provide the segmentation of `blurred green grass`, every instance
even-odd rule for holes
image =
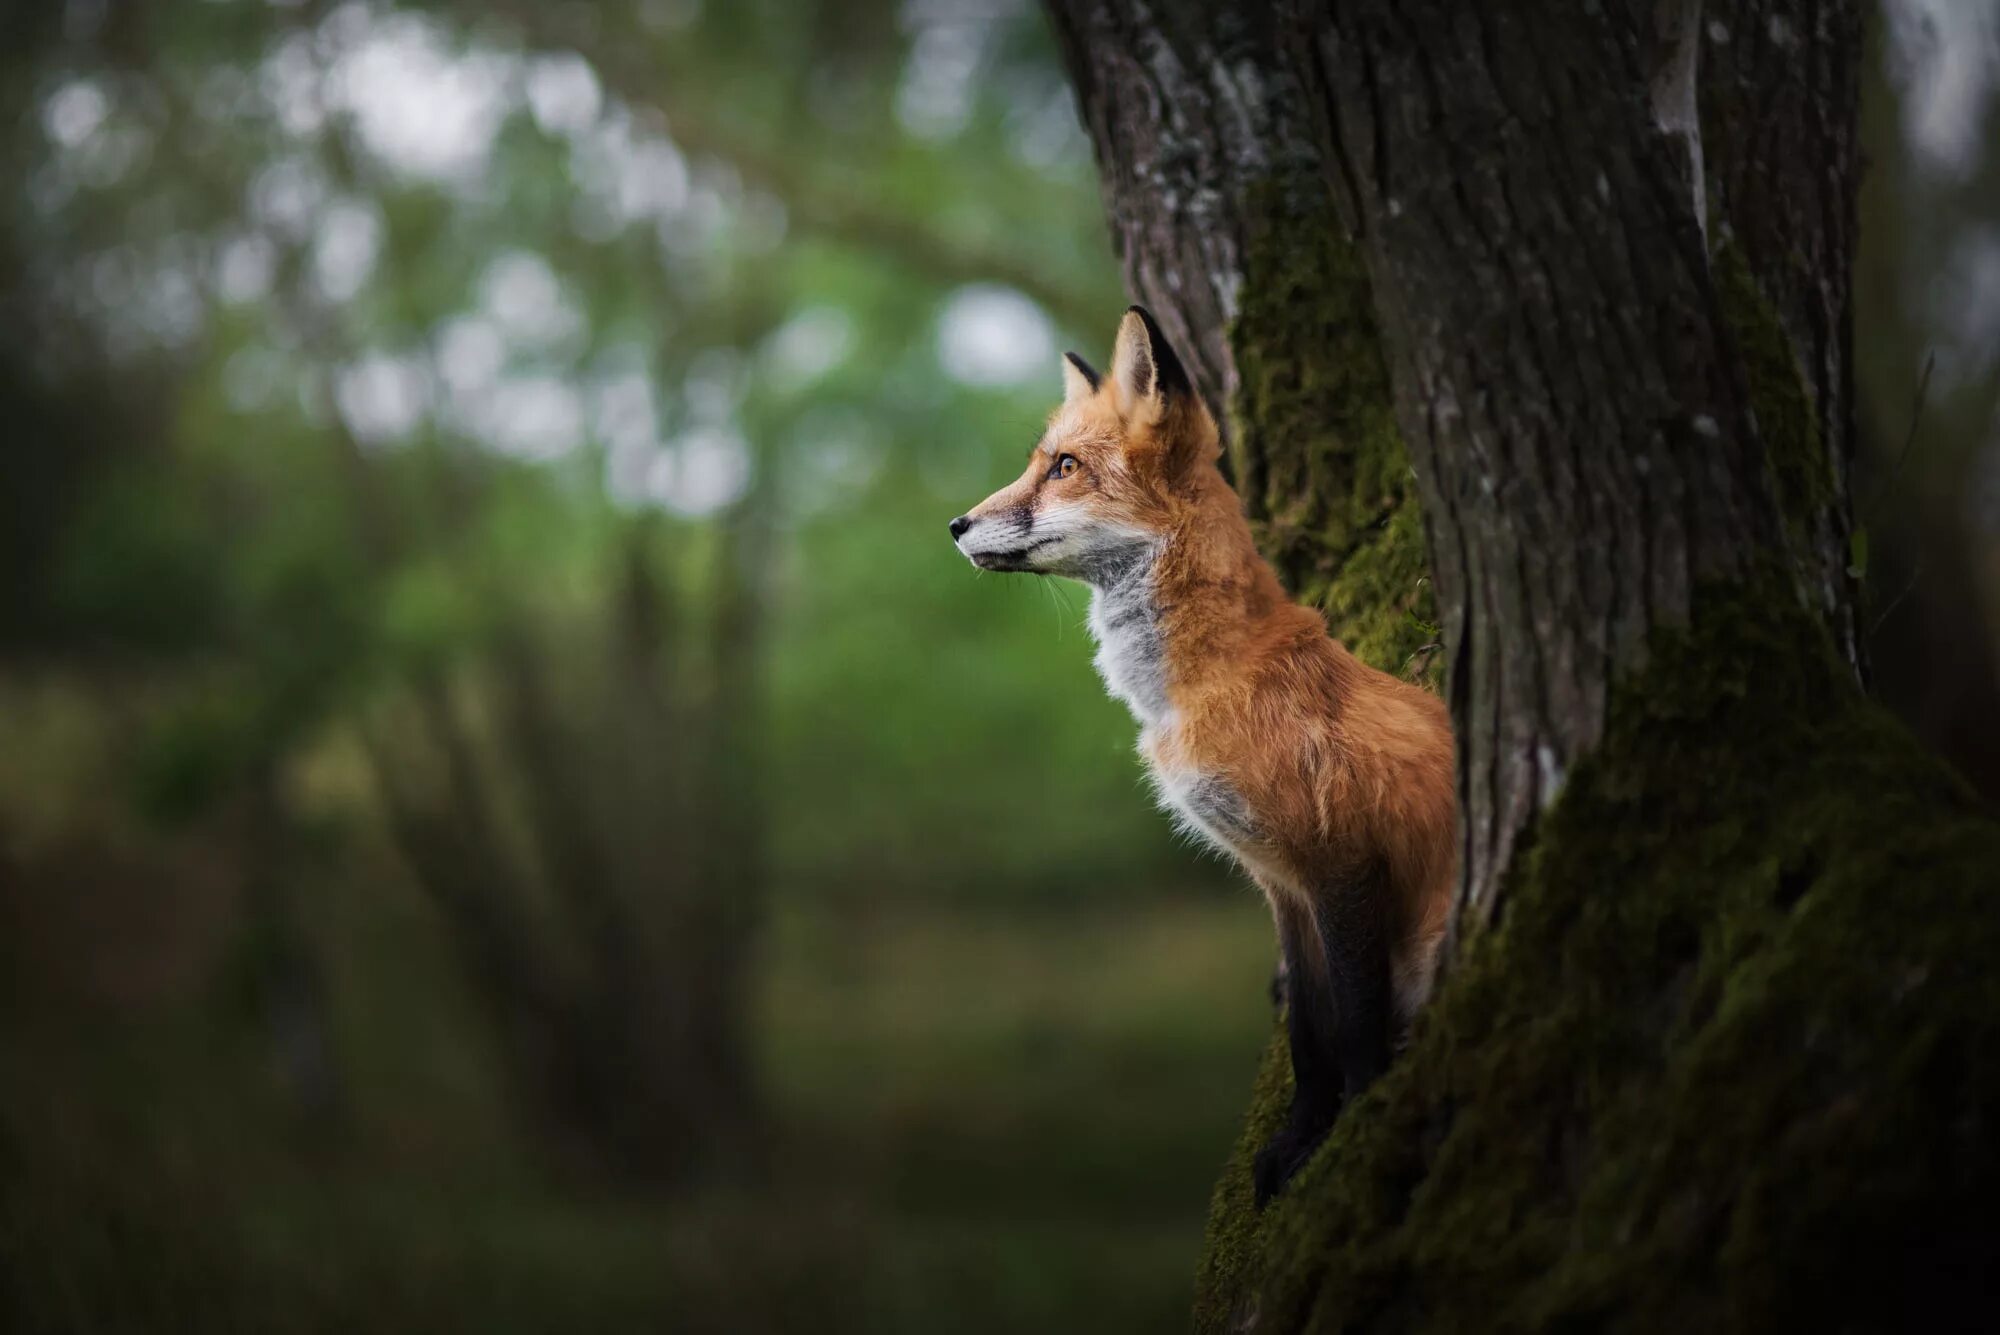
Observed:
[[[512,1166],[473,1062],[422,1085],[407,1080],[438,1035],[419,1020],[371,1043],[401,1058],[357,1075],[357,1097],[398,1104],[398,1125],[357,1131],[403,1141],[397,1154],[357,1145],[296,1159],[260,1144],[240,1102],[150,1109],[126,1099],[127,1132],[152,1145],[151,1165],[106,1152],[123,1132],[71,1123],[60,1101],[10,1100],[4,1147],[10,1179],[4,1230],[10,1331],[232,1330],[1149,1331],[1183,1322],[1210,1180],[1228,1148],[1267,1019],[1268,928],[1261,905],[1249,893],[1029,913],[891,906],[865,919],[796,907],[780,914],[768,944],[756,1028],[773,1148],[761,1179],[672,1201],[550,1188]],[[157,1032],[127,1055],[129,1079],[147,1059],[179,1060],[174,1036]],[[236,1144],[227,1181],[206,1174],[214,1144]]]

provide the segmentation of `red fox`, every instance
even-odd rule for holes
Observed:
[[[1096,665],[1111,693],[1129,705],[1141,728],[1138,746],[1163,807],[1188,831],[1239,862],[1267,896],[1278,930],[1295,1089],[1287,1119],[1256,1158],[1255,1181],[1260,1208],[1308,1161],[1343,1105],[1382,1071],[1429,991],[1456,876],[1453,740],[1446,708],[1434,695],[1362,663],[1328,634],[1321,614],[1291,602],[1256,548],[1236,495],[1218,469],[1220,432],[1152,315],[1135,305],[1123,317],[1108,378],[1071,352],[1064,359],[1065,394],[1020,478],[949,524],[956,547],[980,569],[1070,576],[1093,586],[1089,622],[1098,646]]]

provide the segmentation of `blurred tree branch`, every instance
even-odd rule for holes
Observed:
[[[512,23],[527,44],[545,49],[578,51],[588,59],[608,92],[635,110],[661,117],[670,137],[685,153],[726,164],[746,183],[782,201],[790,218],[804,229],[879,256],[945,286],[982,282],[1007,284],[1031,298],[1060,323],[1073,328],[1091,328],[1103,313],[1086,307],[1069,285],[1055,280],[1026,257],[957,237],[876,200],[837,163],[829,173],[808,165],[809,154],[777,151],[752,135],[696,108],[693,100],[663,91],[680,81],[652,49],[618,40],[595,21],[582,30],[569,8],[515,2],[478,8],[473,13],[490,17],[497,12]]]
[[[1055,282],[1024,259],[957,239],[898,210],[878,206],[861,192],[822,178],[791,159],[765,149],[710,117],[655,99],[675,140],[685,150],[727,162],[744,180],[780,198],[793,218],[807,229],[879,254],[943,285],[988,281],[1014,287],[1038,303],[1063,325],[1087,329],[1103,314],[1083,307],[1065,285]]]

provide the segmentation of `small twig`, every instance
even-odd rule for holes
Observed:
[[[1879,483],[1862,509],[1867,514],[1878,513],[1878,507],[1892,495],[1899,484],[1919,431],[1935,361],[1935,351],[1927,351],[1913,399],[1910,422],[1903,445],[1889,474]]]
[[[1871,642],[1893,612],[1915,587],[1924,570],[1923,560],[1919,559],[1913,568],[1909,579],[1903,587],[1878,615],[1867,632],[1866,638]]]
[[[1413,680],[1427,668],[1430,656],[1441,651],[1444,647],[1441,640],[1435,640],[1421,646],[1407,658],[1402,669],[1402,675],[1405,680]],[[1417,665],[1415,672],[1411,671],[1413,664]]]

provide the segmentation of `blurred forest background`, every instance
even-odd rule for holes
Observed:
[[[1229,1148],[1268,1023],[1269,926],[1255,896],[1173,839],[1143,793],[1127,719],[1092,674],[1078,588],[974,573],[947,545],[944,522],[1016,470],[1057,391],[1060,349],[1102,355],[1125,299],[1066,85],[1039,12],[1020,0],[502,0],[498,3],[13,0],[0,42],[0,609],[0,1325],[11,1331],[197,1330],[1145,1331],[1182,1325],[1210,1182]],[[2000,14],[1989,0],[1905,0],[1874,33],[1857,336],[1864,445],[1855,485],[1881,690],[1989,793],[2000,791],[2000,107]]]

